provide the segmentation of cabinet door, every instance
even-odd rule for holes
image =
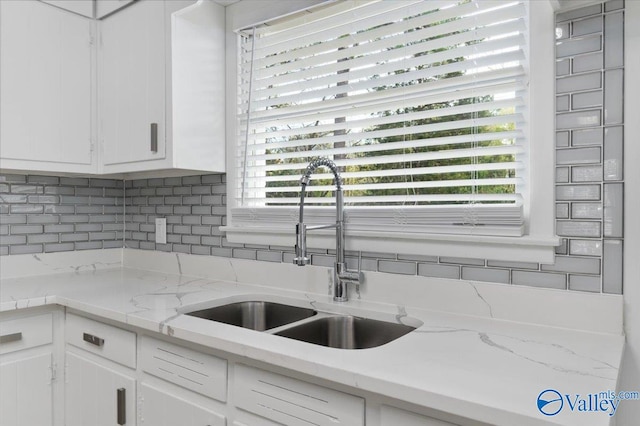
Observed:
[[[133,2],[135,0],[96,0],[96,18],[100,19]]]
[[[165,3],[147,0],[137,2],[100,22],[100,31],[98,91],[100,122],[100,136],[103,147],[103,163],[106,171],[121,172],[139,170],[139,163],[147,161],[164,159],[165,152]],[[156,132],[157,147],[152,146],[153,132]],[[130,167],[113,168],[113,166],[130,164]]]
[[[16,426],[52,425],[53,417],[53,395],[51,379],[52,357],[51,352],[39,355],[0,364],[0,424]]]
[[[140,425],[161,426],[225,426],[226,422],[224,417],[212,411],[149,385],[143,383],[140,387],[140,403],[141,411],[139,420]]]
[[[92,20],[34,0],[0,1],[0,93],[0,168],[68,172],[95,172],[92,149],[92,36],[95,25]]]
[[[135,379],[71,352],[67,352],[66,356],[65,401],[65,410],[66,426],[113,426],[125,424],[129,426],[135,425],[135,390]],[[119,420],[119,412],[123,414],[123,418]]]

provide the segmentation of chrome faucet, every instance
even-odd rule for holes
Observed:
[[[342,188],[342,180],[339,174],[335,163],[327,158],[319,158],[310,162],[300,180],[301,185],[301,189],[299,213],[299,222],[296,226],[296,256],[293,262],[299,266],[303,266],[310,263],[310,259],[307,256],[306,237],[307,231],[332,228],[336,228],[336,258],[334,266],[333,299],[335,301],[343,302],[348,300],[347,287],[347,283],[358,284],[362,283],[362,275],[360,271],[352,271],[347,269],[345,258],[344,213],[344,204]],[[307,226],[304,222],[304,199],[307,186],[311,175],[320,165],[330,169],[334,176],[334,183],[336,187],[336,223],[332,224],[312,226]]]

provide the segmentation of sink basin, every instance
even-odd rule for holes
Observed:
[[[390,342],[412,331],[416,327],[400,324],[349,316],[328,316],[286,329],[275,334],[281,336],[328,347],[346,349],[362,349],[380,346]]]
[[[186,313],[188,315],[259,331],[263,331],[278,327],[304,319],[316,315],[316,311],[311,309],[263,301],[244,301]]]

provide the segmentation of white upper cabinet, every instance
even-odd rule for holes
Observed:
[[[165,158],[165,41],[164,2],[142,1],[100,22],[99,69],[99,85],[98,89],[100,121],[100,137],[103,144],[103,153],[102,162],[106,170],[116,165],[132,162],[157,161]],[[152,126],[155,127],[157,146],[154,150],[151,146]]]
[[[95,0],[95,16],[98,20],[102,18],[133,2],[135,0]]]
[[[35,0],[0,1],[0,168],[6,169],[57,172],[96,173],[96,158],[92,145],[94,113],[93,90],[94,61],[92,44],[95,26],[94,21]]]
[[[100,41],[98,51],[98,95],[99,137],[102,148],[102,173],[129,173],[173,170],[180,169],[183,173],[202,172],[224,172],[224,7],[209,1],[199,2],[141,0],[99,22]]]

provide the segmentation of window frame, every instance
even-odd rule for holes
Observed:
[[[561,241],[555,234],[555,101],[554,9],[551,1],[527,2],[530,16],[530,34],[548,34],[547,38],[535,36],[529,38],[530,58],[529,63],[536,63],[536,73],[529,73],[529,85],[536,90],[530,90],[529,98],[527,140],[537,142],[528,151],[530,166],[526,168],[524,215],[526,223],[525,235],[519,237],[443,234],[418,234],[406,232],[380,231],[351,231],[346,229],[346,250],[424,255],[433,255],[535,262],[554,263],[555,248]],[[227,65],[226,121],[227,125],[226,138],[228,170],[233,170],[237,145],[237,64],[238,40],[235,30],[320,4],[322,0],[282,0],[269,2],[269,7],[259,0],[244,0],[227,7],[226,61]],[[220,227],[229,242],[286,247],[295,245],[295,231],[293,225],[290,233],[279,230],[248,228],[233,225],[231,211],[236,205],[235,197],[227,196],[227,223]],[[335,249],[335,236],[332,230],[309,233],[307,243],[310,248]],[[236,188],[235,173],[227,173],[227,186],[229,195]]]

